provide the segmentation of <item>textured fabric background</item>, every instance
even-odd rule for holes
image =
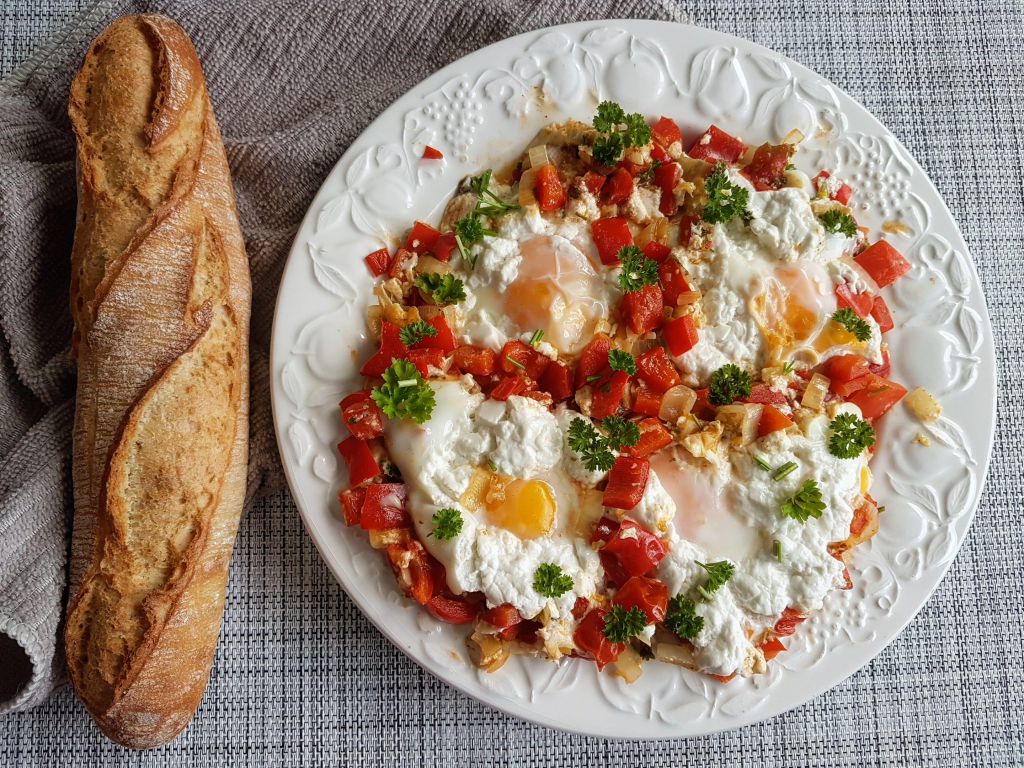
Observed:
[[[167,10],[191,33],[203,60],[234,171],[250,253],[270,263],[286,251],[295,227],[325,172],[374,115],[422,77],[454,58],[507,35],[581,17],[644,17],[684,19],[746,37],[794,57],[849,92],[885,122],[925,167],[960,223],[984,282],[1000,357],[999,427],[991,472],[971,536],[935,596],[899,639],[870,665],[824,696],[779,718],[727,734],[684,742],[640,744],[581,738],[525,724],[469,700],[428,676],[388,643],[344,596],[315,552],[286,493],[258,500],[242,523],[216,666],[197,718],[177,742],[151,754],[129,753],[103,740],[67,687],[36,709],[0,719],[0,765],[435,765],[441,763],[478,766],[709,765],[875,766],[1024,765],[1024,669],[1019,541],[1024,540],[1024,383],[1024,300],[1020,286],[1024,275],[1024,130],[1014,121],[1024,110],[1024,8],[1020,3],[947,0],[761,2],[757,0],[573,3],[311,2],[262,0],[242,4],[191,2],[118,3],[117,8]],[[0,0],[0,73],[7,75],[56,32],[70,39],[16,74],[27,103],[44,115],[53,143],[39,157],[0,157],[3,175],[52,174],[54,190],[49,208],[2,187],[0,234],[25,224],[23,210],[43,210],[39,225],[61,234],[40,247],[55,266],[65,260],[72,222],[69,190],[71,147],[62,108],[73,61],[114,12],[106,9],[85,18],[82,0]],[[67,316],[29,307],[53,327],[52,391],[10,367],[12,338],[3,340],[3,387],[17,392],[23,408],[0,416],[23,432],[67,391],[68,377],[58,354]],[[352,64],[345,77],[287,78],[307,51],[327,47]],[[0,555],[11,490],[0,481]],[[2,274],[3,310],[9,310],[19,281]],[[61,462],[53,457],[27,457],[52,469],[59,486]],[[283,187],[258,192],[261,178],[283,178]],[[255,344],[265,343],[270,325],[253,326]],[[19,435],[0,434],[3,457]],[[269,303],[275,287],[265,283],[258,294]],[[60,430],[60,410],[45,427]],[[51,279],[62,282],[67,270],[57,267]],[[265,268],[264,280],[277,280],[273,267]]]

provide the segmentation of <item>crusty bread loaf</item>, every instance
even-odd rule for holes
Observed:
[[[69,112],[78,143],[78,219],[72,258],[71,296],[78,375],[73,471],[75,502],[70,601],[64,641],[72,684],[102,730],[115,741],[139,749],[169,742],[188,724],[203,694],[212,664],[223,610],[229,560],[243,503],[247,460],[249,274],[225,155],[195,50],[185,33],[168,18],[148,15],[119,18],[94,42],[71,89]]]

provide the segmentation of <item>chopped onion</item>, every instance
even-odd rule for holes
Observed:
[[[670,388],[664,395],[659,413],[659,418],[671,424],[675,424],[679,418],[689,415],[697,398],[696,391],[684,385],[678,385]]]
[[[383,549],[392,544],[401,543],[404,535],[404,529],[394,528],[395,529],[373,530],[368,531],[369,542],[373,548],[378,550]]]
[[[642,660],[638,653],[631,647],[627,645],[614,663],[614,674],[620,677],[628,683],[632,683],[639,678],[642,672]]]
[[[366,316],[367,326],[374,339],[380,340],[383,316],[383,308],[378,304],[368,306]]]
[[[475,632],[466,641],[467,647],[471,661],[478,667],[488,672],[493,672],[501,668],[509,657],[509,645],[494,635]]]
[[[800,403],[804,406],[813,409],[821,409],[830,386],[830,379],[818,373],[814,373],[808,383]]]
[[[668,643],[656,643],[654,650],[656,660],[692,669],[696,669],[696,665],[691,647],[686,645],[680,645]]]
[[[761,406],[754,404],[736,403],[719,407],[716,416],[726,430],[725,437],[739,437],[741,445],[746,445],[752,442],[756,437],[761,410]]]
[[[518,197],[518,202],[520,206],[526,206],[536,204],[536,199],[534,190],[537,171],[534,167],[523,172],[519,182]]]
[[[415,271],[420,274],[424,273],[445,274],[449,273],[452,268],[447,262],[443,262],[430,255],[421,255],[418,260],[417,267]]]
[[[694,290],[680,292],[678,296],[676,304],[677,307],[683,307],[695,304],[701,299],[702,295],[700,291]]]
[[[805,138],[804,134],[798,129],[793,128],[783,139],[782,144],[796,145],[800,144]]]
[[[549,164],[549,160],[546,145],[540,144],[529,148],[528,153],[528,164],[529,168],[534,169],[538,168],[544,165]]]

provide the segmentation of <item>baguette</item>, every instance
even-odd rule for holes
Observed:
[[[65,646],[71,683],[102,731],[114,741],[135,749],[166,744],[184,729],[198,707],[210,673],[223,611],[229,561],[244,500],[248,447],[248,330],[251,295],[247,262],[224,151],[195,50],[183,30],[165,16],[145,15],[119,18],[93,43],[71,87],[69,113],[77,141],[78,213],[72,256],[71,304],[78,377],[73,447],[74,520]]]

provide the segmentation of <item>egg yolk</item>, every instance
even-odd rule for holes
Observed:
[[[491,524],[504,528],[522,539],[532,539],[545,535],[551,531],[554,525],[556,506],[554,494],[550,486],[541,480],[504,479],[493,482],[485,502],[488,520]]]
[[[522,243],[520,250],[522,257],[517,276],[502,298],[503,312],[522,331],[544,330],[546,339],[565,354],[576,354],[593,335],[598,321],[608,316],[608,308],[596,297],[601,296],[602,281],[590,258],[565,238],[538,236]]]
[[[768,281],[765,290],[753,299],[754,310],[770,348],[778,351],[809,340],[819,326],[819,297],[808,276],[800,269],[792,267],[778,269]]]

